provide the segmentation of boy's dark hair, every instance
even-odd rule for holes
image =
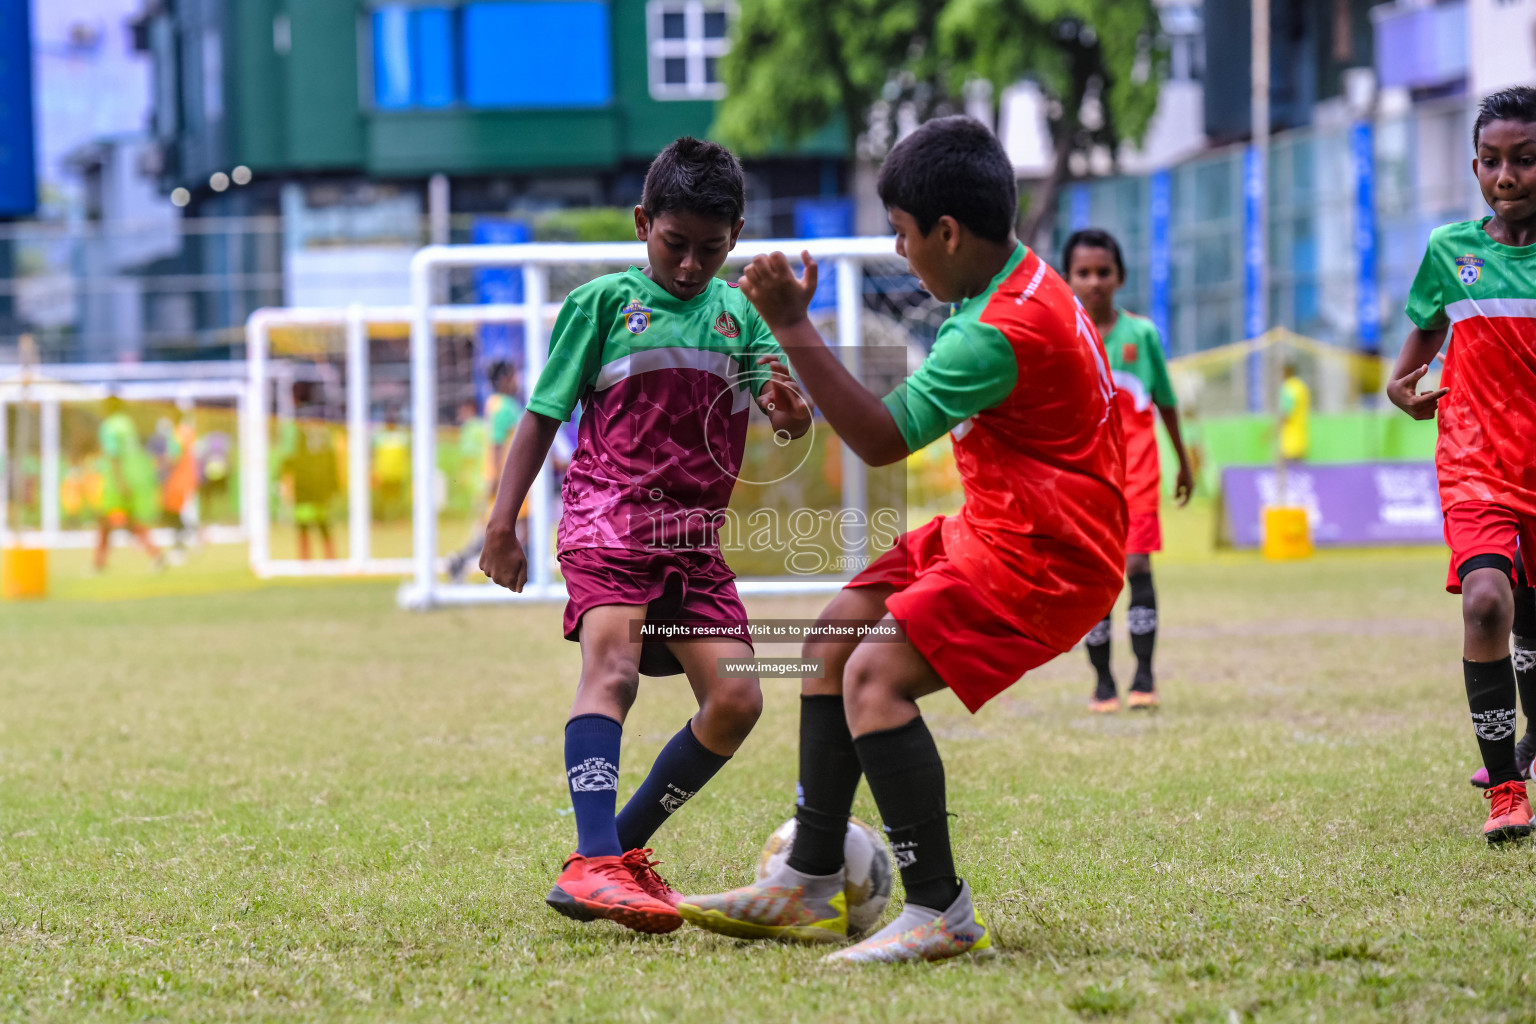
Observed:
[[[503,376],[516,371],[516,365],[509,361],[498,359],[491,362],[487,368],[487,380],[494,386],[498,384]]]
[[[995,135],[978,121],[960,114],[928,121],[895,146],[886,159],[878,176],[877,191],[884,206],[899,209],[911,215],[925,237],[942,216],[948,215],[982,239],[1000,243],[1008,241],[1017,215],[1017,186],[1013,165]]]
[[[1122,252],[1117,240],[1106,230],[1095,228],[1086,228],[1078,231],[1071,235],[1064,245],[1062,259],[1062,272],[1070,275],[1073,252],[1078,248],[1093,248],[1107,250],[1111,255],[1122,280],[1126,275]]]
[[[676,140],[661,151],[649,166],[643,186],[641,205],[647,217],[653,219],[663,213],[682,210],[734,225],[741,219],[745,203],[745,181],[741,164],[730,150],[718,144],[685,136]]]
[[[1492,94],[1481,102],[1473,127],[1474,147],[1479,146],[1481,132],[1485,126],[1492,122],[1502,120],[1524,123],[1536,123],[1536,89],[1525,86],[1514,86]]]

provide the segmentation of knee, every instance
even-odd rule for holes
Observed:
[[[638,693],[639,677],[637,661],[622,652],[613,652],[592,659],[584,665],[579,687],[585,696],[598,698],[626,709],[631,707]]]
[[[1514,609],[1512,596],[1506,588],[1484,585],[1477,585],[1463,589],[1463,611],[1464,623],[1468,631],[1491,637],[1503,636],[1509,632]]]
[[[861,652],[855,651],[844,669],[842,680],[844,703],[850,727],[858,732],[859,723],[870,718],[872,713],[887,703],[891,696],[885,681],[876,670],[874,659],[861,656]]]
[[[709,694],[705,701],[703,710],[718,723],[740,733],[744,737],[753,727],[761,716],[763,705],[762,693],[759,683],[752,679],[733,679],[724,681]]]
[[[1127,554],[1126,567],[1126,575],[1128,579],[1140,576],[1150,576],[1152,569],[1151,559],[1149,555],[1143,553]]]

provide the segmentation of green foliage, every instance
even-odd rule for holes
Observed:
[[[636,237],[633,209],[625,207],[578,207],[550,211],[539,216],[534,222],[534,237],[538,241],[573,242],[633,241]]]
[[[773,145],[801,140],[840,114],[847,128],[850,153],[866,125],[871,127],[871,148],[878,152],[891,137],[898,108],[908,106],[921,120],[961,109],[968,82],[986,79],[998,90],[1024,77],[1035,79],[1054,104],[1053,126],[1074,145],[1142,138],[1156,103],[1158,88],[1157,15],[1150,0],[742,0],[733,49],[723,64],[727,93],[718,110],[715,133],[745,153],[761,152]],[[1084,100],[1102,102],[1102,113],[1089,136],[1077,137]]]

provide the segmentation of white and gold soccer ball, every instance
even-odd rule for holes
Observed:
[[[845,891],[850,937],[858,937],[878,922],[889,901],[892,887],[894,861],[888,842],[879,831],[858,819],[850,817],[844,845],[845,871]],[[786,863],[793,845],[797,822],[792,817],[770,836],[759,855],[755,871],[757,881],[761,881]]]

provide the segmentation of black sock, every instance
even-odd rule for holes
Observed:
[[[1137,660],[1137,667],[1131,689],[1141,692],[1153,692],[1155,685],[1152,665],[1158,624],[1156,597],[1151,571],[1129,577],[1130,601],[1127,618],[1132,650]]]
[[[882,816],[904,884],[907,903],[940,911],[947,909],[960,894],[960,880],[956,877],[948,830],[944,768],[935,743],[921,716],[906,725],[863,735],[854,741],[874,798]]]
[[[1474,730],[1489,777],[1490,787],[1521,778],[1515,764],[1516,686],[1511,659],[1505,658],[1491,663],[1464,661],[1464,678]]]
[[[796,814],[797,830],[788,863],[792,869],[811,875],[830,875],[843,867],[847,822],[862,770],[847,722],[841,695],[806,695],[801,698],[799,773]]]
[[[624,851],[645,847],[657,829],[720,770],[730,758],[713,752],[704,747],[693,734],[690,721],[667,743],[659,754],[646,778],[617,816],[616,825],[620,845]]]
[[[1091,630],[1084,641],[1091,666],[1095,669],[1097,675],[1095,699],[1106,700],[1117,696],[1117,689],[1111,670],[1111,614],[1107,616]]]
[[[1536,588],[1518,586],[1514,592],[1515,611],[1513,625],[1512,662],[1516,680],[1520,707],[1526,717],[1526,728],[1522,742],[1530,746],[1536,739],[1536,677]]]

